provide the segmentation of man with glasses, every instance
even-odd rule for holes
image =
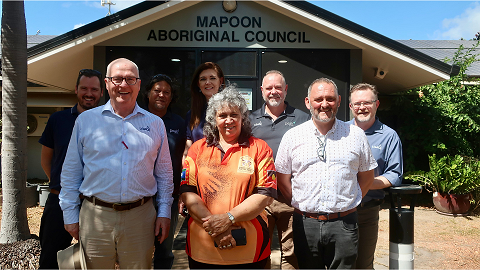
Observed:
[[[171,215],[170,230],[167,238],[164,242],[159,242],[156,237],[155,244],[154,261],[154,269],[171,269],[174,261],[174,254],[172,253],[175,231],[178,220],[178,201],[179,195],[178,191],[180,186],[182,166],[182,160],[186,139],[186,132],[183,118],[171,111],[170,106],[176,102],[177,94],[175,86],[172,80],[169,76],[162,74],[157,74],[151,78],[145,89],[145,99],[148,111],[162,118],[165,125],[167,134],[171,160],[172,160],[174,189],[173,196],[174,200],[171,209]]]
[[[402,146],[400,139],[394,130],[380,122],[376,114],[377,109],[380,103],[375,86],[364,83],[359,83],[351,88],[350,93],[350,108],[354,117],[349,123],[357,126],[364,130],[370,145],[373,155],[379,165],[374,172],[375,177],[372,186],[357,208],[358,212],[359,226],[359,250],[355,268],[360,269],[373,269],[374,254],[378,237],[378,226],[380,206],[385,196],[384,188],[401,185],[403,170]]]
[[[280,144],[275,164],[277,171],[279,189],[287,200],[291,200],[291,205],[295,208],[293,216],[293,228],[295,251],[300,268],[352,268],[356,260],[358,239],[357,228],[357,207],[368,190],[374,178],[373,169],[377,166],[364,132],[359,128],[336,119],[336,115],[341,99],[335,84],[331,79],[321,78],[314,81],[308,88],[308,95],[305,99],[306,106],[311,112],[312,120],[293,128],[286,132]]]
[[[308,114],[289,105],[285,100],[287,93],[288,86],[282,73],[276,70],[269,70],[263,78],[261,88],[262,94],[265,104],[259,109],[251,113],[250,118],[252,129],[252,135],[265,141],[272,148],[274,159],[276,156],[279,144],[285,132],[295,126],[302,124],[310,118]],[[270,205],[266,207],[270,237],[272,237],[275,226],[277,226],[278,236],[281,247],[281,263],[280,267],[283,269],[298,269],[298,264],[294,252],[292,225],[292,219],[293,209],[278,190],[277,191],[278,198]],[[267,268],[272,265],[269,260]]]
[[[61,176],[62,189],[60,193],[60,204],[64,214],[65,229],[75,238],[80,240],[85,248],[85,256],[88,269],[113,269],[117,261],[120,268],[151,269],[154,244],[154,235],[158,236],[160,243],[168,236],[170,222],[170,210],[173,199],[172,167],[165,128],[162,119],[139,107],[136,102],[140,89],[139,71],[137,65],[128,59],[122,58],[113,61],[108,65],[105,80],[110,99],[105,105],[85,112],[78,117],[73,130]],[[80,198],[84,199],[80,210]],[[157,194],[155,202],[151,199]]]
[[[59,204],[59,193],[61,189],[60,180],[60,175],[75,121],[78,115],[85,111],[97,106],[103,94],[103,81],[102,74],[96,70],[88,69],[81,69],[78,75],[75,87],[75,93],[77,97],[77,104],[71,108],[51,114],[39,143],[42,144],[41,159],[41,165],[49,180],[50,193],[46,202],[41,221],[40,232],[40,237],[41,251],[39,263],[39,269],[58,269],[57,258],[57,252],[66,248],[71,244],[72,236],[64,229],[63,214]]]

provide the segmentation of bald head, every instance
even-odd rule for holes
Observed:
[[[139,70],[137,65],[132,61],[128,59],[124,58],[119,58],[114,60],[107,66],[106,75],[106,77],[110,77],[111,69],[113,66],[118,65],[132,65],[136,71],[135,77],[139,77]]]

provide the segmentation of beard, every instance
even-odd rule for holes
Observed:
[[[318,121],[322,122],[327,123],[333,120],[336,116],[337,110],[331,109],[332,115],[330,117],[326,118],[321,118],[319,113],[312,107],[314,106],[310,106],[310,111],[313,118]]]
[[[365,116],[363,115],[357,115],[356,120],[357,122],[361,122],[361,123],[365,122],[369,122],[371,119],[372,118],[372,114],[370,112],[369,114]]]
[[[268,97],[264,97],[264,101],[269,105],[267,106],[276,107],[277,107],[283,104],[284,100],[285,99],[280,96],[274,96],[272,95]],[[278,100],[274,99],[270,99],[272,98],[276,98],[276,97],[280,98]]]

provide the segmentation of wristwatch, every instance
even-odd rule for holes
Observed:
[[[235,219],[233,215],[229,212],[227,212],[227,214],[229,218],[233,225],[235,223]]]

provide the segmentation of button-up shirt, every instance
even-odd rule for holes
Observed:
[[[115,113],[109,101],[105,105],[84,112],[78,117],[73,130],[61,176],[62,189],[60,195],[60,205],[64,213],[64,220],[65,224],[77,223],[79,219],[79,193],[89,197],[94,196],[106,202],[113,203],[125,203],[134,201],[157,194],[158,217],[165,217],[170,218],[170,210],[172,202],[173,182],[172,168],[165,128],[162,119],[148,112],[136,105],[133,112],[124,119]]]
[[[289,130],[282,139],[275,162],[277,172],[291,175],[292,191],[292,206],[304,212],[316,213],[321,212],[330,213],[347,211],[357,206],[362,201],[362,192],[357,180],[357,173],[372,170],[377,166],[364,132],[360,128],[336,119],[332,129],[328,131],[325,137],[325,158],[321,159],[318,154],[320,133],[314,124],[312,120]]]

